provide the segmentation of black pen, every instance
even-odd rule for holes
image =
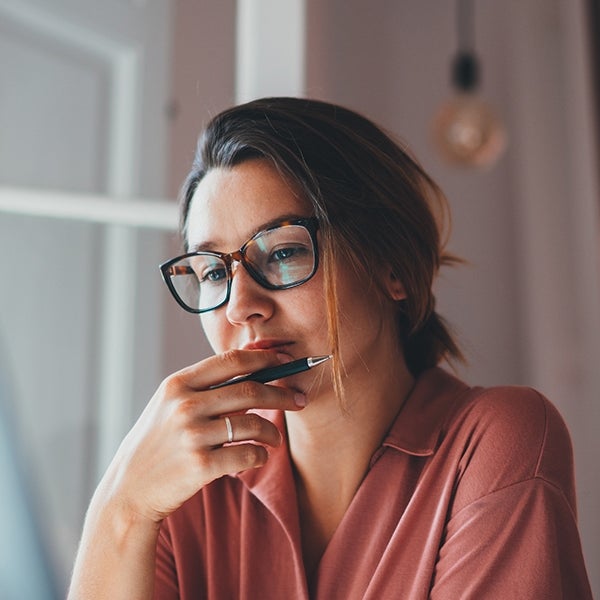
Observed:
[[[332,358],[331,354],[326,356],[307,357],[299,359],[273,367],[269,367],[249,374],[235,377],[218,384],[213,385],[208,389],[215,389],[231,385],[245,381],[255,381],[261,383],[265,383],[296,374],[310,369]]]

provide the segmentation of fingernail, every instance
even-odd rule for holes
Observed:
[[[287,354],[281,353],[277,353],[277,356],[279,360],[279,362],[283,364],[288,363],[292,361],[292,357],[291,357]]]
[[[297,406],[300,407],[305,407],[307,403],[307,399],[305,395],[301,393],[295,393],[294,397],[294,401]]]

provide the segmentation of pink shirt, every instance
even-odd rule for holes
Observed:
[[[188,501],[164,522],[157,550],[156,599],[287,599],[468,599],[592,599],[577,531],[571,441],[557,409],[538,393],[528,388],[470,388],[439,368],[424,372],[372,460],[367,474],[322,557],[312,589],[308,589],[302,558],[300,529],[293,475],[286,444],[272,452],[266,467],[218,479]],[[269,416],[283,430],[283,414],[271,412]]]

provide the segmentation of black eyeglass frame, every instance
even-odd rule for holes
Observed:
[[[317,231],[320,225],[316,216],[291,220],[285,220],[258,232],[242,245],[240,249],[231,253],[225,253],[205,251],[199,251],[183,254],[167,261],[159,266],[163,279],[172,295],[181,307],[189,313],[200,314],[215,310],[227,303],[230,297],[232,278],[231,266],[234,261],[242,264],[251,277],[265,289],[274,290],[283,290],[299,286],[311,279],[318,270],[319,262],[319,250],[317,240]],[[314,260],[313,269],[309,275],[298,281],[289,284],[275,285],[270,283],[246,261],[245,250],[254,240],[265,233],[286,226],[302,226],[308,231],[313,245]],[[169,274],[169,269],[179,261],[195,256],[213,256],[219,258],[225,263],[227,276],[227,284],[225,296],[222,302],[215,306],[207,309],[194,308],[185,303],[177,292]]]

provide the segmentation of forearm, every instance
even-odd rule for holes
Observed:
[[[143,517],[116,501],[107,500],[105,492],[99,487],[89,508],[75,565],[68,600],[126,599],[131,600],[152,598],[153,590],[156,546],[160,524]]]

